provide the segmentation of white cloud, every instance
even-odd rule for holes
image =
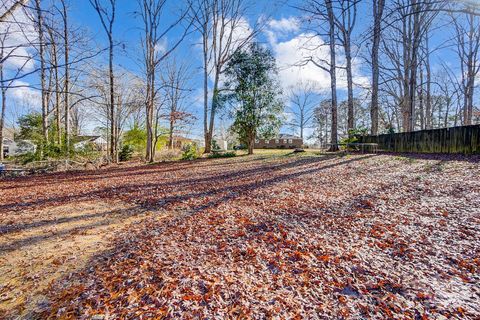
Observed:
[[[299,31],[300,26],[298,18],[294,17],[290,17],[288,18],[282,18],[278,20],[272,19],[268,21],[267,25],[269,26],[270,30],[282,32],[282,33],[295,32]]]
[[[3,57],[6,57],[5,64],[7,70],[15,70],[22,68],[26,71],[33,70],[34,66],[31,51],[34,48],[30,45],[36,41],[37,37],[33,23],[24,8],[19,8],[0,25],[0,47],[4,49]],[[13,2],[12,0],[4,1],[0,8],[0,12],[4,12]]]
[[[16,80],[13,82],[12,87],[8,90],[8,94],[10,98],[14,100],[16,104],[28,109],[39,109],[41,105],[41,93],[37,90],[34,89],[26,82]]]
[[[162,38],[160,42],[155,45],[155,53],[162,55],[163,54],[167,51],[168,41],[166,38]]]
[[[294,17],[287,18],[282,18],[278,20],[272,19],[268,21],[267,26],[268,28],[264,31],[270,43],[276,43],[279,38],[283,38],[291,34],[300,30],[300,24],[298,18]]]
[[[310,33],[302,33],[294,35],[283,41],[272,35],[273,30],[267,30],[267,36],[278,64],[280,80],[284,89],[294,86],[300,82],[311,82],[316,83],[316,92],[325,92],[330,90],[330,77],[329,73],[310,62],[304,63],[311,57],[318,62],[322,60],[329,61],[329,55],[330,51],[329,47],[321,37]],[[367,85],[369,82],[368,78],[362,76],[359,71],[359,62],[354,60],[352,64],[355,84]],[[347,89],[346,73],[343,69],[337,69],[337,85],[338,89]],[[337,53],[337,63],[340,65],[345,62],[344,56]],[[286,23],[275,23],[274,26],[289,25]],[[337,51],[341,54],[341,48]],[[329,65],[323,63],[326,68]]]

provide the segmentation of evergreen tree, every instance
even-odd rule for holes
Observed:
[[[281,116],[283,113],[284,106],[283,102],[280,98],[282,93],[277,78],[278,74],[275,59],[270,51],[257,43],[254,43],[245,48],[236,51],[233,55],[227,66],[225,73],[227,79],[226,85],[230,93],[223,97],[224,101],[230,103],[232,107],[232,116],[234,120],[231,130],[238,135],[241,142],[247,145],[249,154],[253,154],[254,141],[257,137],[270,138],[273,134],[277,132],[281,124]]]

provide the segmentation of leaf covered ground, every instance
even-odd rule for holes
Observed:
[[[77,203],[105,203],[113,207],[122,204],[131,212],[149,212],[112,232],[107,244],[81,268],[65,272],[41,292],[45,297],[37,307],[40,317],[89,318],[97,314],[98,318],[247,319],[403,318],[407,319],[480,318],[480,167],[478,159],[446,156],[338,155],[260,155],[248,157],[114,168],[98,171],[56,174],[0,181],[0,236],[12,237],[42,226],[28,221],[38,219],[38,213],[55,215],[54,211],[69,205],[74,212]],[[3,251],[28,250],[25,240],[20,243],[4,239]],[[0,293],[9,289],[0,283]]]

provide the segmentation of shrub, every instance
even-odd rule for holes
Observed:
[[[236,153],[232,151],[233,152],[215,152],[208,155],[208,158],[225,158],[236,157]]]
[[[344,144],[357,143],[359,142],[359,138],[362,136],[363,136],[367,135],[368,131],[366,128],[360,127],[361,128],[352,129],[348,130],[349,137],[344,138],[340,140],[340,143]],[[356,147],[349,146],[349,148],[354,149],[356,149]]]
[[[27,152],[27,153],[14,157],[23,165],[25,165],[31,162],[38,161],[42,160],[39,152]]]
[[[199,156],[199,151],[196,144],[194,143],[186,145],[183,149],[182,158],[182,160],[193,160],[198,158]]]
[[[119,160],[122,161],[127,161],[131,159],[134,152],[134,147],[131,145],[127,144],[123,146],[119,154]]]
[[[171,161],[178,160],[182,158],[182,153],[180,150],[176,149],[162,149],[161,151],[157,152],[155,157],[157,161]]]

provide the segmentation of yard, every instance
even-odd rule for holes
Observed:
[[[231,319],[403,318],[407,319],[480,318],[480,166],[478,157],[393,155],[322,155],[311,152],[295,155],[285,151],[270,151],[250,156],[144,165],[125,165],[104,170],[49,174],[0,181],[0,318],[79,318],[114,319],[120,318]]]

